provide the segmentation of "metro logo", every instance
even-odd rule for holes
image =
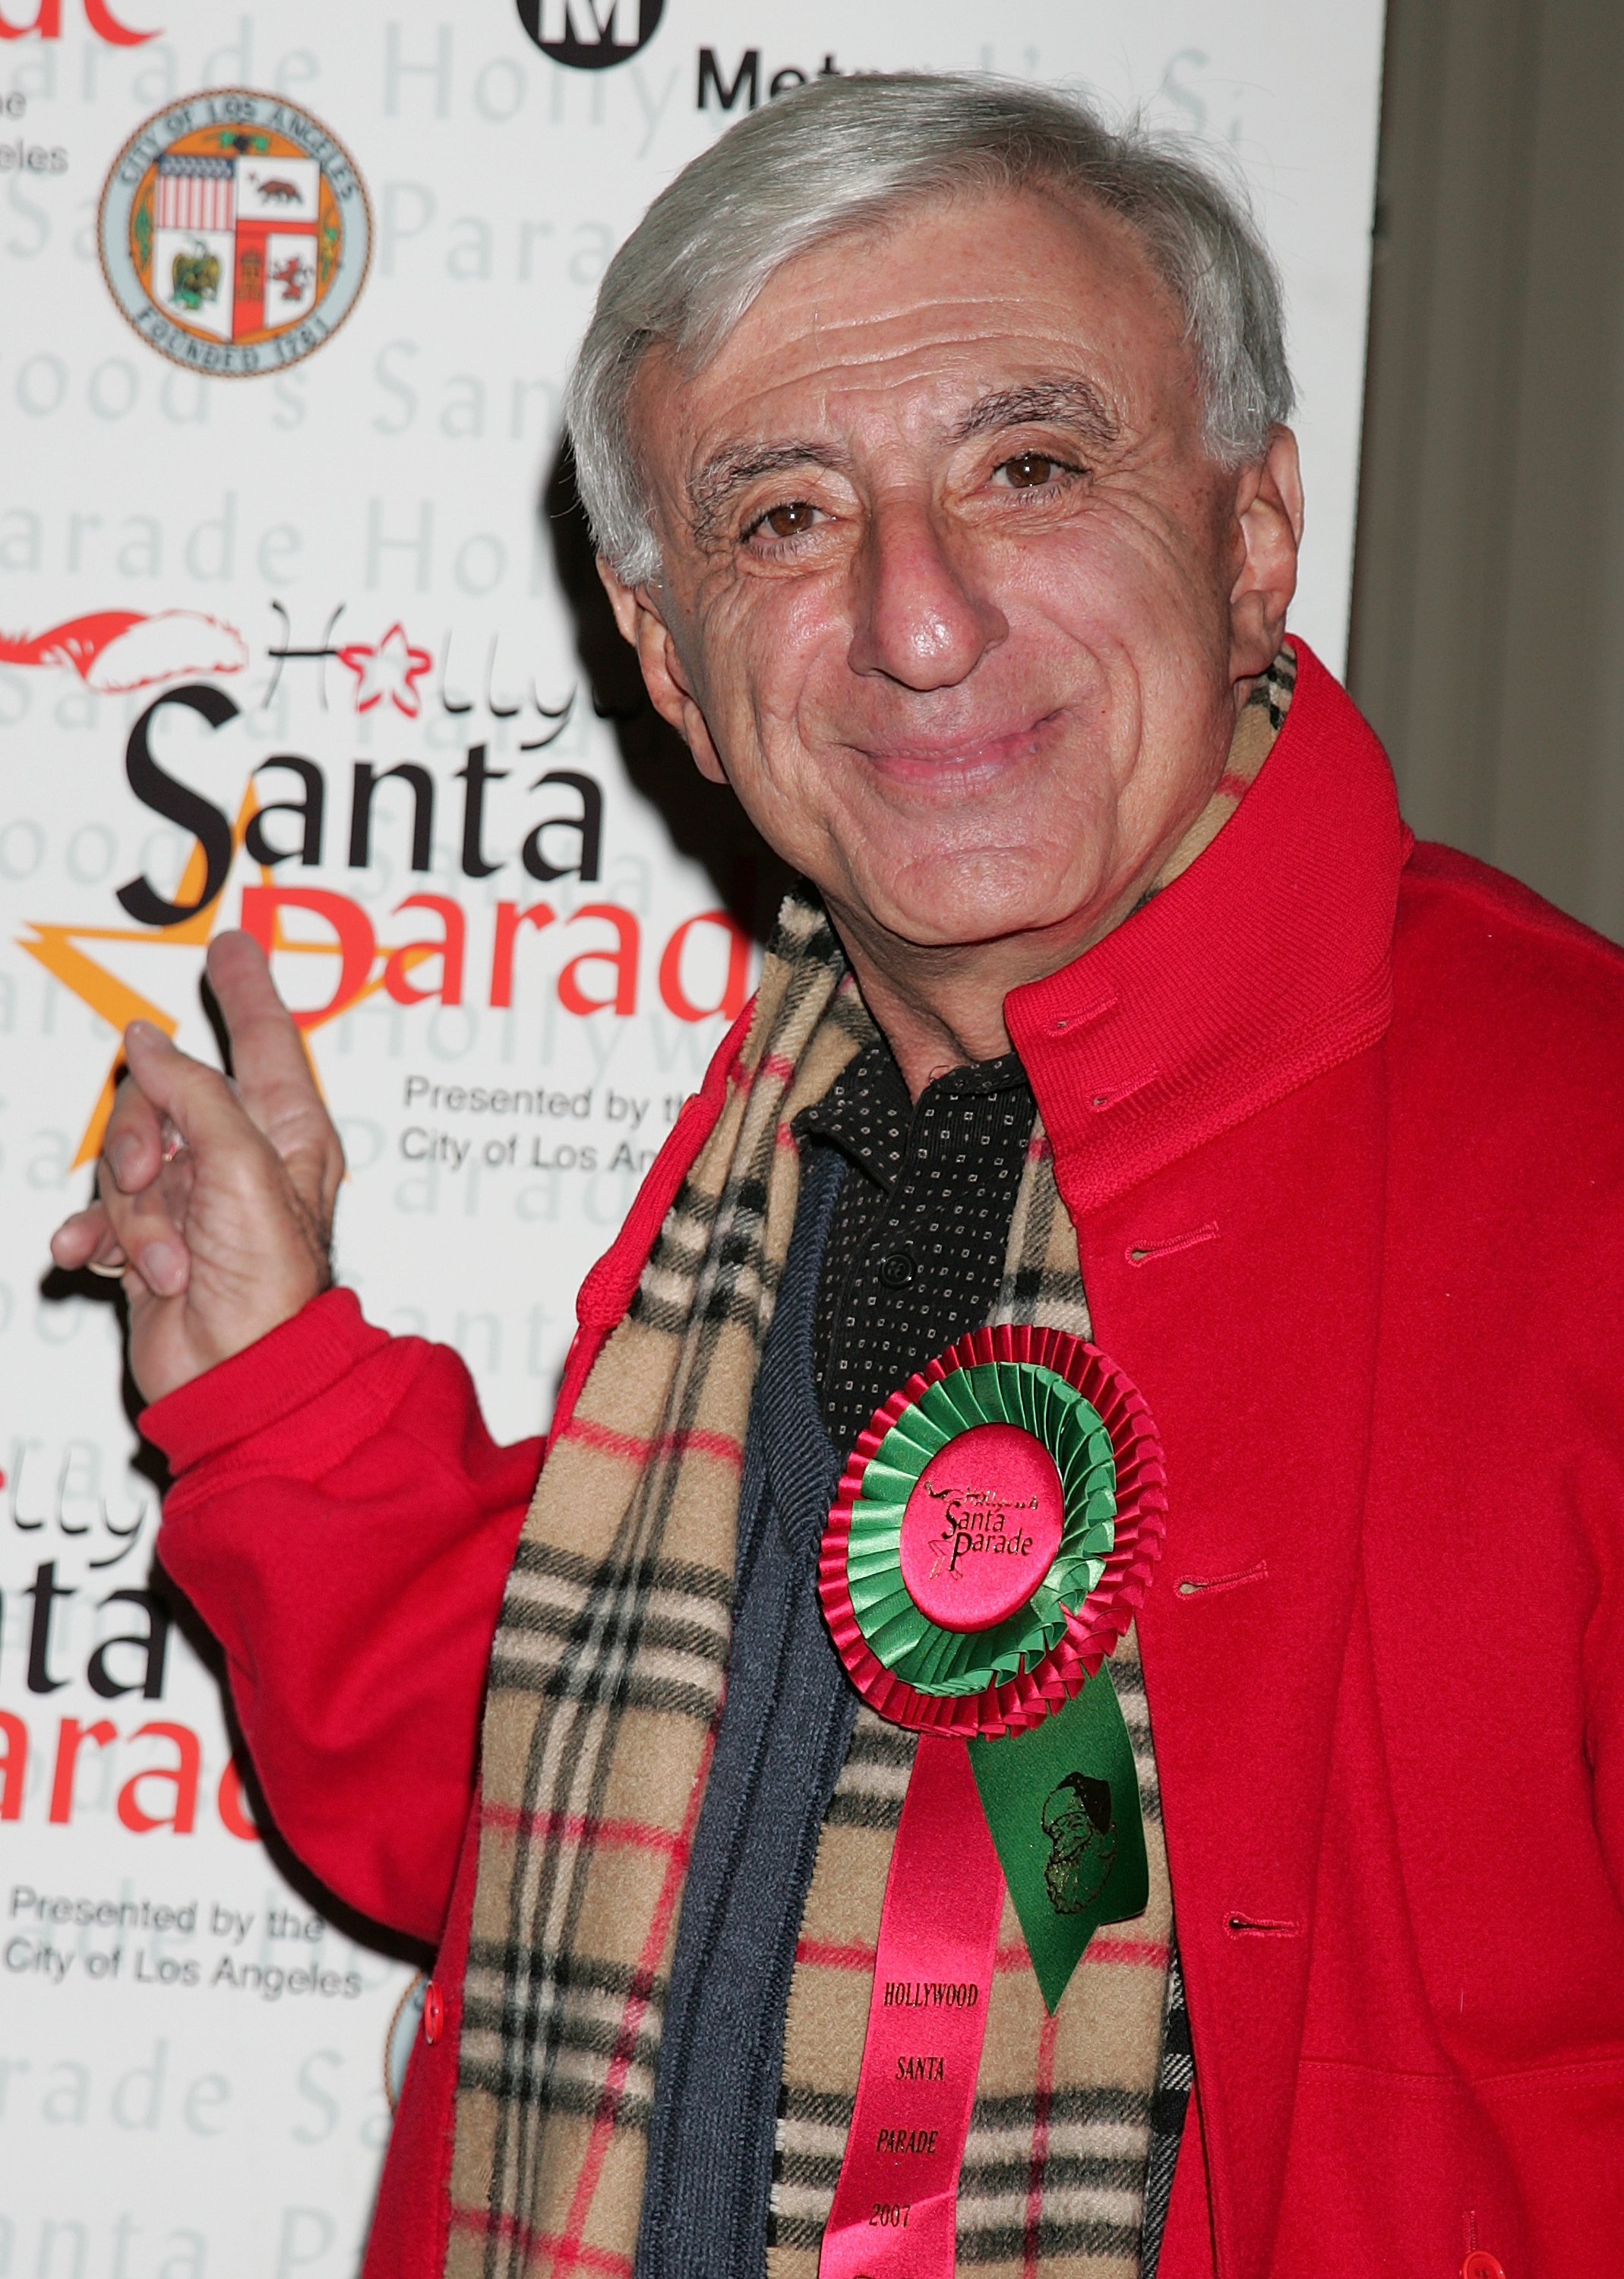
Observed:
[[[654,35],[663,12],[664,0],[519,0],[517,16],[527,35],[552,60],[571,68],[595,69],[619,64],[635,56]]]
[[[640,35],[640,0],[608,0],[601,14],[595,0],[542,0],[540,19],[540,35],[544,42],[558,44],[572,40],[584,44],[608,44],[623,47],[634,45]],[[639,21],[639,31],[632,30],[634,18]]]

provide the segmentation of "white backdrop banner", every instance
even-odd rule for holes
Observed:
[[[211,932],[241,922],[271,945],[349,1152],[339,1263],[375,1322],[456,1345],[504,1439],[540,1428],[563,1356],[577,1290],[749,985],[767,874],[713,794],[657,734],[594,595],[578,523],[555,516],[560,386],[608,257],[655,191],[732,119],[820,72],[928,65],[1084,82],[1237,158],[1286,272],[1310,510],[1298,629],[1341,664],[1357,466],[1381,35],[1380,0],[1306,9],[1297,0],[828,0],[790,12],[732,0],[0,0],[0,2279],[334,2279],[355,2269],[388,2122],[386,2048],[413,1968],[329,1921],[319,1893],[286,1882],[256,1830],[208,1663],[150,1586],[161,1472],[138,1442],[108,1287],[47,1273],[50,1229],[87,1195],[122,1023],[139,1013],[212,1053],[197,983]]]

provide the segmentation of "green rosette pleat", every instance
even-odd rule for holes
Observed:
[[[1079,1608],[1098,1582],[1115,1542],[1117,1472],[1110,1433],[1098,1410],[1058,1373],[1031,1362],[1001,1362],[954,1370],[930,1385],[894,1423],[863,1470],[861,1491],[852,1508],[846,1570],[853,1612],[869,1648],[885,1669],[924,1695],[956,1697],[977,1693],[1030,1669],[1065,1634],[1067,1612]],[[931,1622],[912,1600],[902,1578],[900,1544],[904,1514],[919,1477],[934,1456],[960,1433],[987,1423],[1009,1423],[1028,1431],[1047,1449],[1060,1475],[1065,1508],[1060,1547],[1047,1573],[1025,1606],[1001,1624],[974,1633],[950,1632]]]

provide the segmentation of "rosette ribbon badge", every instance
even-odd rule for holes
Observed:
[[[1142,1913],[1149,1892],[1135,1760],[1105,1659],[1130,1628],[1161,1549],[1167,1503],[1161,1448],[1144,1399],[1097,1347],[1053,1330],[994,1326],[963,1338],[878,1408],[848,1459],[823,1537],[818,1576],[823,1610],[850,1678],[874,1711],[920,1736],[885,1891],[875,1975],[854,2119],[820,2260],[820,2279],[951,2279],[957,2193],[983,2043],[1005,1890],[1013,1900],[1045,2003],[1053,2014],[1096,1928]]]

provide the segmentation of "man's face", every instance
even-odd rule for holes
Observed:
[[[635,596],[607,581],[662,712],[682,730],[705,772],[729,781],[765,839],[820,887],[839,923],[867,943],[926,948],[1052,933],[1070,952],[1121,915],[1204,806],[1225,764],[1238,681],[1266,668],[1277,641],[1295,557],[1295,462],[1283,436],[1266,469],[1224,474],[1205,454],[1199,398],[1176,307],[1127,229],[1105,214],[1024,195],[937,205],[813,251],[779,271],[713,360],[693,379],[654,357],[640,377],[633,417],[664,568],[660,584]]]

